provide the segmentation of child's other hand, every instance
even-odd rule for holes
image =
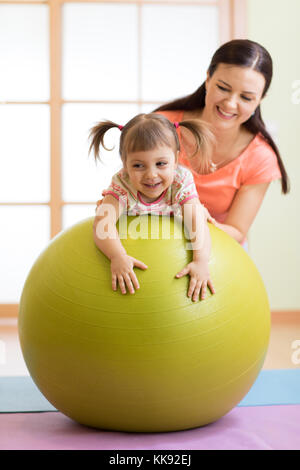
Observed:
[[[111,260],[112,285],[112,289],[115,291],[117,290],[117,284],[119,284],[122,294],[126,294],[126,286],[131,294],[135,294],[135,289],[139,289],[139,283],[137,278],[133,269],[134,266],[144,270],[148,267],[142,262],[126,254],[122,254],[114,257]]]
[[[209,222],[215,225],[217,224],[216,220],[211,216],[209,212],[205,206],[203,206],[204,211],[204,215],[207,221],[208,222]]]
[[[191,261],[183,270],[176,274],[176,278],[180,278],[188,274],[189,274],[190,278],[188,293],[188,297],[191,297],[193,301],[198,301],[200,296],[201,300],[204,300],[206,295],[207,287],[208,286],[212,294],[214,294],[215,290],[209,275],[208,262],[198,261]]]

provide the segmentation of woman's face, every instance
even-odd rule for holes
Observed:
[[[219,64],[213,75],[207,77],[206,84],[206,99],[203,117],[207,120],[217,129],[230,129],[237,128],[242,124],[247,121],[260,103],[265,85],[265,79],[262,74],[250,68],[231,65],[229,64]]]

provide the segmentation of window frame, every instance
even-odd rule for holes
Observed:
[[[213,5],[219,7],[219,40],[220,44],[235,38],[245,38],[247,32],[246,23],[247,17],[246,0],[9,0],[0,0],[0,4],[39,5],[49,5],[49,50],[50,72],[50,96],[49,101],[13,101],[1,102],[0,105],[11,104],[49,104],[50,118],[50,197],[48,203],[30,202],[0,202],[0,206],[17,206],[46,205],[50,207],[50,239],[62,230],[62,210],[65,205],[94,204],[94,201],[85,202],[77,201],[63,201],[62,194],[62,109],[64,104],[71,103],[109,103],[148,104],[143,100],[132,101],[74,100],[62,100],[62,6],[66,3],[103,3],[136,4],[138,8],[138,20],[139,38],[141,27],[141,7],[146,4],[161,5]],[[0,304],[0,317],[16,317],[18,313],[18,304]],[[139,53],[139,64],[141,64],[141,49],[138,45]],[[156,102],[157,106],[162,102]]]

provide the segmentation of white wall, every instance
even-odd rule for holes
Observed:
[[[271,54],[274,64],[274,74],[271,86],[262,106],[263,118],[274,134],[291,181],[291,193],[287,196],[281,195],[279,182],[272,183],[266,198],[250,233],[250,252],[262,275],[268,291],[272,310],[300,310],[300,255],[299,244],[300,222],[300,148],[299,144],[300,130],[300,35],[299,31],[300,5],[300,0],[248,0],[248,38],[262,44]]]

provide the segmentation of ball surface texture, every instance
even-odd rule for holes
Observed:
[[[87,219],[60,233],[40,255],[28,275],[21,298],[19,317],[19,336],[24,359],[34,382],[54,407],[79,423],[102,429],[133,432],[162,432],[182,430],[206,425],[222,417],[241,401],[255,381],[262,367],[267,350],[270,330],[270,311],[265,287],[256,267],[244,249],[224,232],[209,224],[212,241],[212,250],[209,266],[216,293],[196,302],[187,297],[189,276],[179,279],[174,277],[192,258],[192,252],[188,250],[181,223],[171,218],[143,216],[127,218],[119,227],[120,236],[128,254],[146,263],[148,270],[135,269],[141,288],[134,294],[114,292],[111,287],[110,262],[97,248],[93,240],[93,219]]]

